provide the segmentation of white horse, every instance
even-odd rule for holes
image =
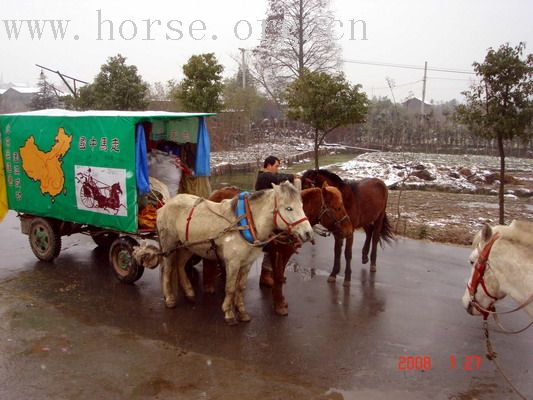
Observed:
[[[235,213],[237,198],[216,203],[189,194],[178,194],[158,210],[157,225],[162,252],[170,252],[163,258],[162,269],[162,284],[166,307],[176,307],[177,285],[179,281],[188,299],[194,299],[194,291],[185,272],[185,264],[194,253],[204,259],[223,260],[226,267],[226,280],[225,297],[222,307],[226,322],[230,324],[237,323],[233,309],[237,308],[237,319],[241,321],[251,321],[244,304],[244,292],[249,271],[252,264],[262,253],[262,247],[251,244],[235,229],[237,220]],[[286,182],[279,185],[273,185],[273,189],[259,191],[251,195],[248,202],[252,222],[247,222],[255,228],[255,236],[259,242],[267,241],[275,230],[288,231],[304,242],[313,239],[313,230],[304,213],[300,194],[292,184]]]
[[[491,227],[487,224],[475,237],[473,243],[474,249],[470,256],[470,262],[473,266],[471,275],[462,301],[469,314],[476,315],[483,314],[485,318],[493,311],[495,302],[509,295],[520,305],[525,305],[524,309],[533,320],[533,222],[515,220],[509,226],[501,225]]]

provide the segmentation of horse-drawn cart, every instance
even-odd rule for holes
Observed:
[[[131,284],[142,276],[144,268],[136,263],[131,255],[140,238],[155,238],[155,228],[142,228],[138,221],[143,196],[151,193],[148,162],[150,151],[160,144],[187,161],[195,174],[195,179],[208,179],[209,169],[210,146],[205,117],[214,114],[194,113],[99,111],[76,112],[61,110],[44,110],[35,112],[0,115],[0,141],[2,149],[0,156],[0,198],[0,203],[17,212],[20,218],[22,232],[28,235],[31,249],[39,260],[51,261],[60,254],[62,236],[77,233],[90,234],[97,245],[109,247],[109,261],[118,279]]]

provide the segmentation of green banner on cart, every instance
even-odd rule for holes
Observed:
[[[137,203],[135,173],[135,125],[131,118],[105,118],[83,117],[78,118],[25,116],[16,114],[0,116],[0,129],[3,147],[3,156],[9,208],[15,211],[56,218],[62,220],[131,232],[137,231]]]

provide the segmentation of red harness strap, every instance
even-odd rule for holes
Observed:
[[[301,223],[308,220],[307,215],[302,218],[292,223],[289,223],[281,214],[278,209],[277,196],[275,196],[275,205],[273,219],[274,225],[276,228],[280,228],[279,227],[277,223],[277,217],[279,216],[282,221],[286,224],[288,228],[287,230],[290,235],[292,232],[292,228]]]
[[[244,202],[245,207],[246,217],[248,221],[248,227],[252,236],[252,238],[254,242],[258,242],[258,240],[252,213],[250,207],[248,199],[249,195],[245,195]]]
[[[496,240],[501,236],[496,232],[482,250],[479,255],[474,267],[473,277],[467,286],[471,298],[471,302],[483,315],[485,319],[489,316],[488,312],[481,309],[481,307],[475,298],[478,286],[481,285],[486,295],[495,301],[499,299],[498,298],[490,294],[485,284],[484,277],[487,267],[488,259],[492,248]],[[492,310],[494,302],[489,305],[488,310]]]
[[[187,218],[186,229],[185,236],[185,240],[188,241],[189,241],[189,228],[190,222],[192,218],[192,216],[195,210],[195,207],[192,207]]]

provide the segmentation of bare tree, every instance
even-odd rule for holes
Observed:
[[[253,50],[252,72],[254,77],[267,93],[279,106],[280,96],[286,86],[293,80],[302,76],[305,71],[316,72],[334,72],[340,64],[340,49],[335,41],[334,22],[333,14],[329,9],[329,0],[269,0],[269,6],[266,19],[263,25],[263,35],[260,45]]]

